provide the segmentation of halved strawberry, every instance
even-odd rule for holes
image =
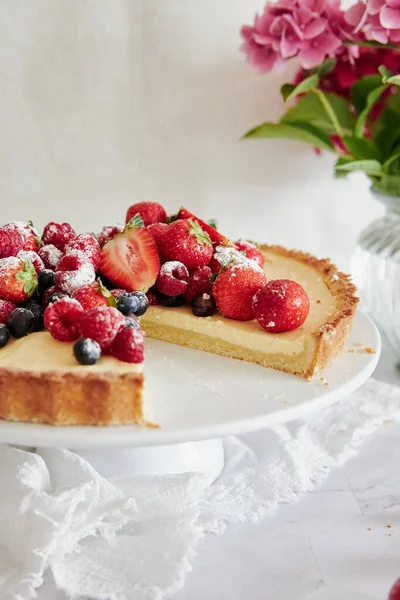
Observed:
[[[234,243],[224,236],[213,227],[200,219],[185,208],[181,207],[178,213],[178,219],[192,219],[198,222],[201,227],[209,236],[214,246],[220,245],[234,247]]]
[[[157,247],[152,234],[144,227],[143,222],[139,215],[135,215],[122,231],[104,245],[101,252],[100,265],[100,271],[115,285],[130,291],[146,291],[155,284],[160,270],[160,259]]]

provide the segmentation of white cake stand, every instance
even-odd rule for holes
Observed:
[[[379,333],[370,319],[358,310],[345,353],[321,375],[317,374],[312,382],[306,382],[296,377],[235,360],[151,340],[146,342],[146,409],[149,417],[160,425],[159,429],[141,428],[133,425],[102,427],[55,427],[46,425],[0,421],[0,441],[26,447],[68,447],[88,459],[104,476],[123,476],[137,474],[159,474],[201,471],[211,482],[220,474],[224,464],[222,437],[246,433],[305,416],[312,411],[321,410],[350,394],[367,380],[377,365],[381,349]],[[375,353],[368,353],[365,348],[373,348]]]

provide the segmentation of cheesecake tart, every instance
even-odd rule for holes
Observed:
[[[76,234],[69,224],[48,223],[40,239],[31,225],[16,222],[0,227],[0,419],[46,423],[56,425],[112,425],[132,423],[145,424],[143,404],[144,376],[144,336],[273,368],[309,380],[337,357],[343,350],[357,306],[356,290],[349,277],[341,272],[328,260],[319,260],[311,255],[277,246],[258,246],[250,242],[232,242],[213,227],[184,209],[169,219],[161,204],[140,202],[127,210],[126,225],[107,226],[96,237],[91,234]]]

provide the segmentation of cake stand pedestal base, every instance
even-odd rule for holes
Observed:
[[[215,481],[221,473],[224,465],[224,453],[223,444],[221,438],[202,441],[147,447],[93,449],[88,450],[70,449],[89,462],[98,473],[106,478],[124,478],[139,475],[162,475],[179,474],[190,472],[202,474],[209,485]]]

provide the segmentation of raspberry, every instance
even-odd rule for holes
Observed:
[[[43,262],[46,269],[50,269],[55,271],[58,265],[58,264],[62,257],[63,253],[57,248],[53,244],[48,244],[39,249],[38,254]]]
[[[211,294],[212,284],[210,279],[212,275],[210,267],[206,266],[204,267],[199,267],[192,272],[190,276],[187,288],[183,294],[186,301],[190,304],[193,300],[195,298],[204,294]]]
[[[158,247],[162,236],[168,226],[166,223],[155,223],[147,227],[147,229],[151,232]]]
[[[142,330],[134,328],[127,328],[122,331],[116,336],[110,352],[117,358],[122,361],[130,363],[142,363],[144,360],[144,334]]]
[[[126,224],[137,214],[139,214],[143,221],[145,227],[155,223],[166,222],[167,216],[165,209],[159,204],[154,202],[142,202],[132,205],[128,210],[126,216]]]
[[[159,305],[159,303],[157,295],[155,291],[153,290],[149,290],[146,295],[147,295],[149,306],[152,306]]]
[[[239,251],[243,252],[248,259],[253,260],[261,267],[263,267],[265,259],[262,253],[257,246],[253,243],[249,241],[243,240],[239,240],[235,242],[235,246]]]
[[[79,325],[79,321],[84,312],[83,308],[76,300],[69,298],[62,298],[53,304],[49,305],[44,312],[44,324],[54,338],[60,341],[73,341],[78,339],[80,335]]]
[[[164,294],[170,296],[177,296],[184,293],[188,285],[189,273],[185,265],[178,261],[165,262],[161,267],[160,272],[156,283],[158,290]]]
[[[279,333],[293,330],[301,326],[308,316],[310,305],[308,297],[304,289],[295,281],[281,279],[283,280],[271,280],[260,290],[255,295],[253,301],[254,315],[262,328],[271,333]]]
[[[57,287],[62,291],[70,295],[74,294],[82,286],[92,283],[95,279],[95,272],[92,264],[85,254],[77,250],[75,250],[63,256],[58,265],[55,275],[55,282]]]
[[[20,221],[16,221],[7,224],[0,228],[0,258],[16,256],[20,250],[37,251],[39,247],[39,243],[37,233],[30,225]]]
[[[102,230],[98,235],[97,233],[97,238],[101,248],[110,240],[117,235],[117,234],[122,232],[124,228],[124,225],[116,224],[118,225],[108,226],[104,226]]]
[[[254,319],[253,298],[257,291],[266,284],[266,276],[262,269],[253,261],[248,260],[243,256],[243,262],[228,266],[217,278],[213,286],[213,294],[216,305],[220,313],[225,317],[243,321]]]
[[[71,251],[76,250],[83,252],[88,258],[93,265],[94,269],[97,270],[99,266],[101,249],[98,241],[92,234],[84,233],[78,235],[65,246],[65,254],[69,254]]]
[[[122,295],[127,293],[127,290],[118,288],[111,290],[110,292],[114,297],[116,300]]]
[[[76,237],[76,234],[72,227],[67,223],[60,224],[51,222],[44,227],[42,238],[43,244],[51,244],[57,247],[59,250],[64,251],[65,247],[70,241]]]
[[[108,306],[102,306],[90,310],[83,315],[80,320],[80,330],[83,337],[92,339],[99,343],[102,351],[107,351],[111,346],[116,336],[125,326],[125,318],[116,308]]]
[[[9,301],[3,300],[0,299],[0,324],[4,324],[4,326],[7,322],[8,316],[17,308],[15,304]]]
[[[28,261],[32,263],[38,275],[39,274],[46,268],[43,262],[43,261],[37,253],[33,251],[27,251],[23,250],[18,253],[17,256],[19,258],[24,262],[24,261]]]

